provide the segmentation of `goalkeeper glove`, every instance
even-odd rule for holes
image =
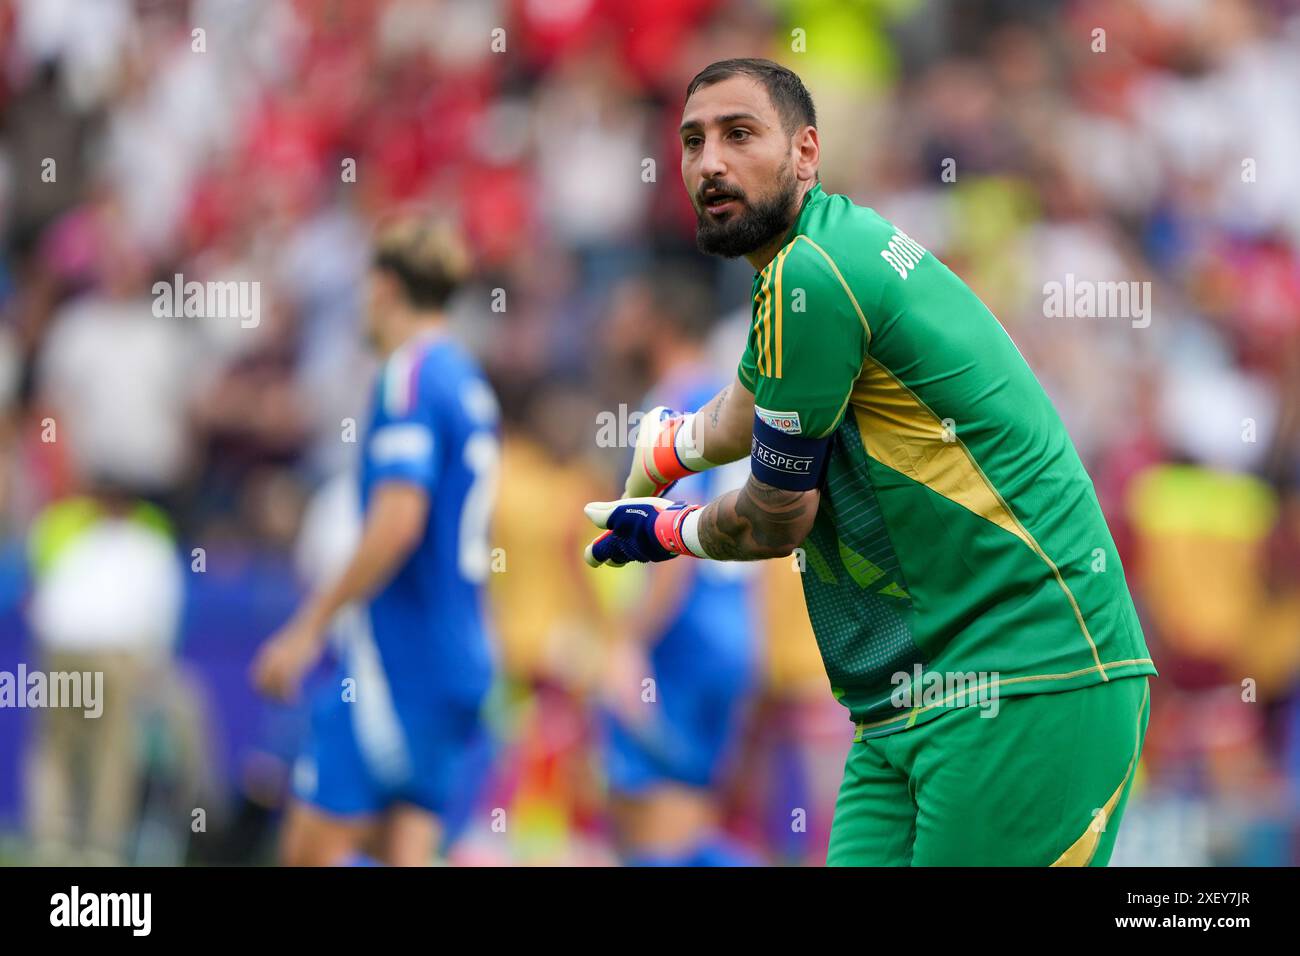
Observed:
[[[623,492],[624,498],[659,497],[680,479],[696,473],[702,468],[688,466],[683,460],[677,444],[687,436],[678,436],[682,428],[689,425],[692,415],[675,412],[665,406],[658,406],[645,413],[639,426],[632,465]]]
[[[599,527],[607,530],[587,546],[584,557],[589,566],[598,567],[604,564],[618,567],[630,562],[655,562],[667,560],[683,553],[692,554],[682,540],[682,527],[687,515],[700,510],[701,506],[657,497],[633,497],[610,502],[590,502],[584,509],[587,516]]]

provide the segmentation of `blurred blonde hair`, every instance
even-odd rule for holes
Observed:
[[[459,286],[469,278],[472,270],[472,259],[469,248],[459,227],[451,219],[407,214],[389,220],[377,230],[373,263],[375,267],[392,273],[399,281],[412,305],[421,309],[441,309]]]

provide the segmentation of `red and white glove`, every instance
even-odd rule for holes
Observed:
[[[640,423],[632,463],[623,494],[624,498],[660,497],[679,480],[699,471],[685,464],[678,449],[679,431],[688,424],[693,415],[676,412],[664,406],[658,406],[645,413]]]

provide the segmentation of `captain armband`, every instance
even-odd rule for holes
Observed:
[[[769,485],[789,491],[807,491],[818,487],[829,453],[831,437],[816,438],[786,433],[771,426],[756,413],[751,446],[751,470],[755,479]]]

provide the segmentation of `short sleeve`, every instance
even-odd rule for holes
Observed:
[[[868,329],[865,317],[831,257],[813,241],[801,235],[785,247],[754,282],[753,321],[738,372],[741,381],[754,391],[757,418],[781,433],[815,438],[827,437],[838,427],[867,352]]]
[[[434,403],[421,387],[418,372],[409,375],[400,365],[386,370],[380,393],[377,397],[380,407],[365,450],[371,483],[378,484],[387,481],[399,481],[419,485],[432,494],[437,484],[439,441]]]

